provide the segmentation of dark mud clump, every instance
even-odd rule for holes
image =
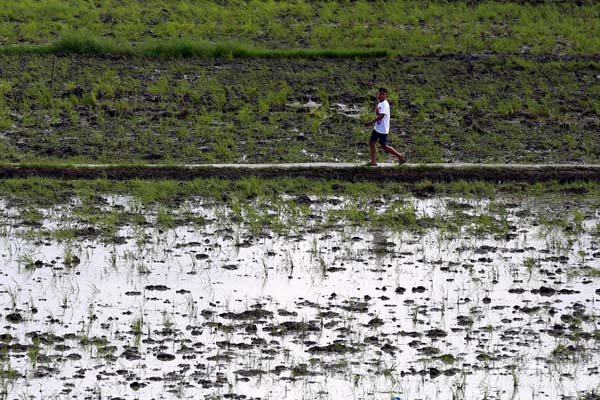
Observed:
[[[282,323],[277,325],[266,326],[262,329],[267,332],[273,336],[283,336],[287,334],[306,334],[311,333],[320,332],[321,330],[320,324],[316,321],[311,321],[307,322],[301,321],[286,321]]]
[[[11,323],[19,323],[24,321],[24,320],[23,316],[19,313],[18,312],[14,312],[6,315],[6,320]]]
[[[238,313],[231,312],[221,313],[219,316],[225,319],[236,320],[257,320],[268,319],[273,317],[273,312],[258,308],[253,310],[248,310]]]
[[[322,346],[315,346],[311,347],[307,350],[309,353],[320,354],[326,354],[333,353],[337,354],[356,353],[360,351],[360,349],[354,346],[348,345],[341,341],[336,341],[330,344]]]

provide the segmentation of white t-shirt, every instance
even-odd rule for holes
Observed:
[[[376,113],[379,114],[385,114],[384,118],[376,122],[374,128],[378,133],[385,134],[389,134],[390,124],[390,107],[388,102],[389,101],[385,100],[377,104]]]

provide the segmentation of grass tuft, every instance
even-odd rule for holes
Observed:
[[[48,52],[54,54],[72,54],[91,55],[114,54],[126,54],[131,52],[129,45],[124,47],[106,40],[101,40],[91,35],[81,34],[67,34],[58,39],[57,41],[48,48]]]

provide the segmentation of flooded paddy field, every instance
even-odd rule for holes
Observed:
[[[573,185],[550,193],[499,190],[486,184],[464,184],[464,188],[480,187],[479,193],[442,190],[426,183],[410,190],[332,183],[326,191],[306,184],[268,196],[256,181],[239,182],[238,191],[222,190],[219,194],[175,196],[151,202],[138,194],[108,190],[106,181],[97,184],[93,191],[74,190],[81,184],[66,183],[68,196],[34,198],[57,182],[33,181],[4,184],[0,225],[0,397],[10,399],[32,398],[147,399],[195,398],[272,399],[593,399],[598,398],[600,267],[598,196],[595,187]],[[150,183],[143,186],[149,192],[167,189]],[[202,180],[198,188],[218,184]]]

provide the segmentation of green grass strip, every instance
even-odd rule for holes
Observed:
[[[370,49],[366,50],[350,49],[260,49],[234,42],[213,43],[185,40],[154,41],[138,44],[122,44],[88,35],[70,34],[62,37],[52,44],[48,45],[17,45],[0,47],[0,54],[10,55],[27,54],[74,54],[95,56],[100,55],[112,55],[163,58],[188,58],[192,57],[207,58],[345,58],[362,58],[385,57],[390,56],[392,52],[385,49]]]

